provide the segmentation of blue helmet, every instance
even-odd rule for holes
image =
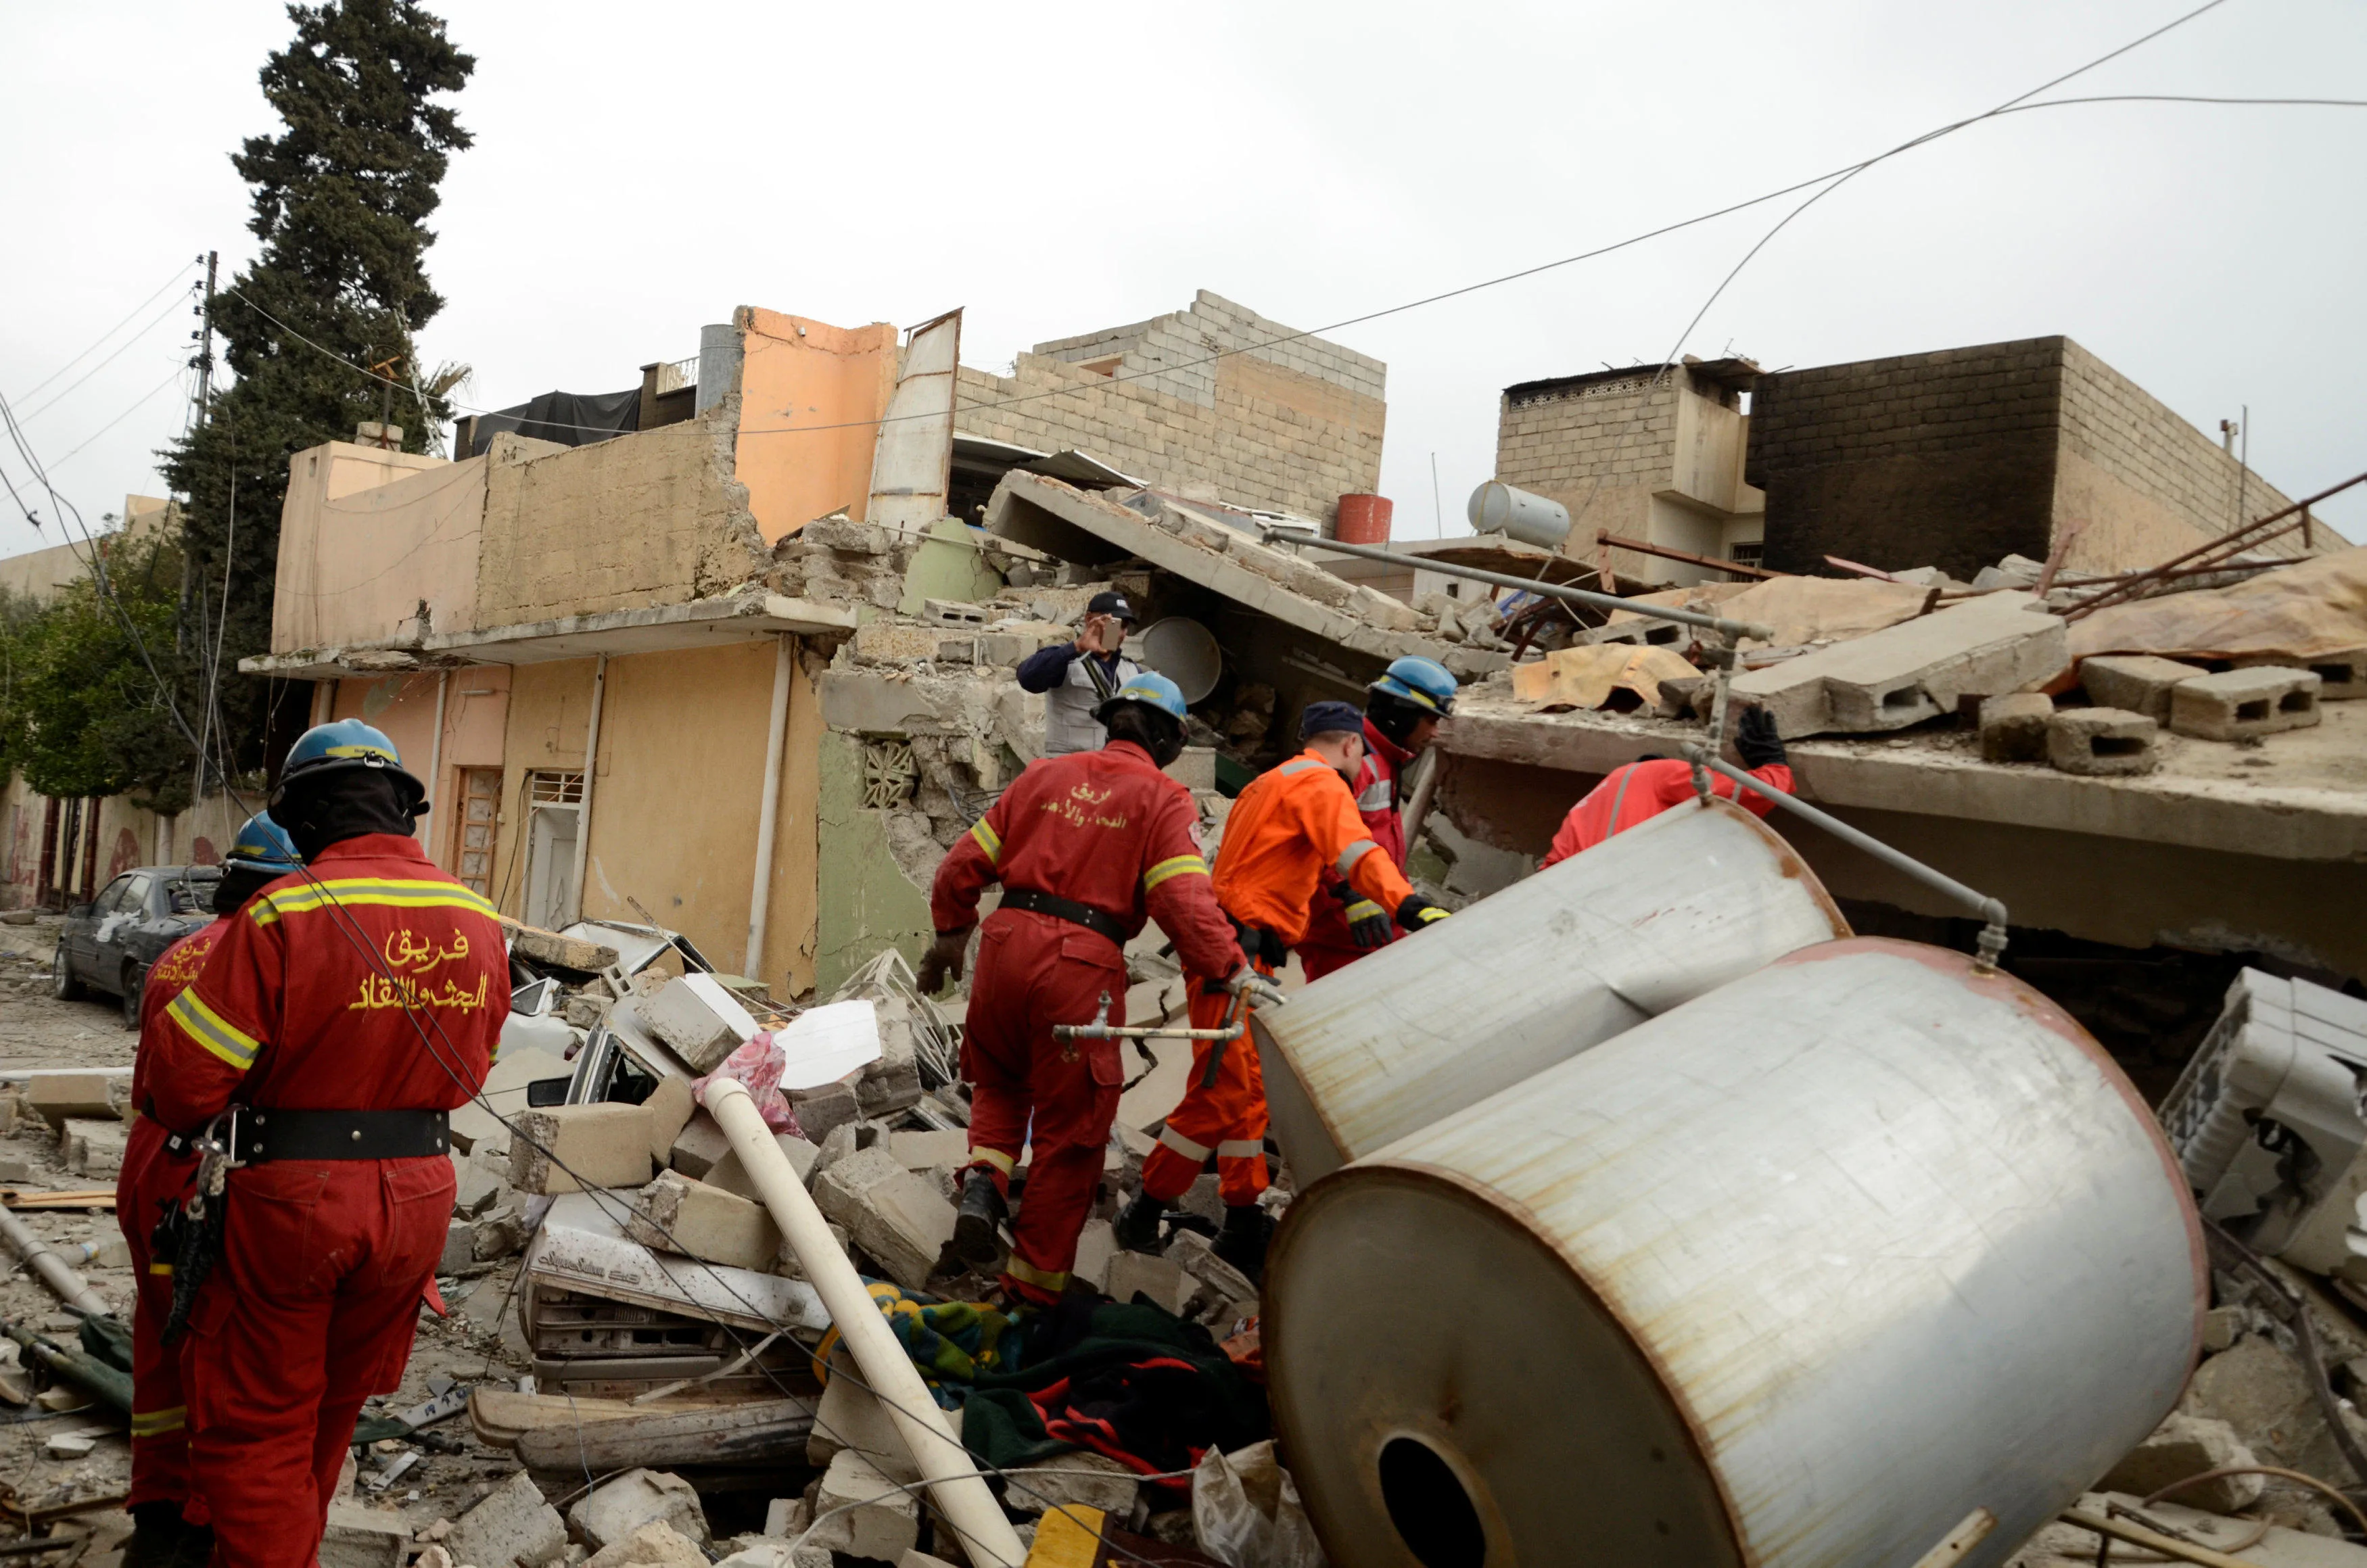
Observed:
[[[1441,717],[1451,714],[1458,684],[1455,677],[1439,662],[1417,656],[1404,656],[1391,662],[1383,675],[1367,688],[1374,694],[1389,696]]]
[[[255,872],[277,876],[300,870],[302,859],[288,832],[265,811],[252,816],[240,829],[223,864],[226,870]]]
[[[1167,676],[1150,671],[1144,671],[1137,674],[1095,709],[1095,719],[1105,724],[1115,705],[1126,702],[1139,703],[1170,716],[1180,723],[1188,717],[1188,706],[1177,683]]]
[[[357,719],[347,718],[312,727],[299,737],[289,751],[270,803],[277,806],[291,784],[364,767],[387,772],[407,784],[415,801],[424,807],[425,789],[415,776],[403,768],[395,744],[381,731]]]

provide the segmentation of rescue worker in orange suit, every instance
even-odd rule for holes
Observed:
[[[149,1084],[164,1009],[197,975],[234,916],[267,885],[300,868],[295,845],[267,813],[257,813],[239,829],[214,889],[212,909],[222,918],[189,932],[162,953],[145,975],[130,1097],[134,1111],[117,1186],[117,1217],[132,1259],[135,1280],[130,1484],[127,1503],[134,1529],[123,1550],[123,1568],[199,1567],[210,1553],[212,1537],[203,1500],[191,1495],[182,1382],[178,1354],[163,1345],[161,1336],[173,1299],[174,1260],[151,1255],[154,1227],[187,1193],[198,1160],[195,1152],[157,1121]]]
[[[1270,976],[1305,933],[1311,895],[1325,877],[1343,880],[1374,911],[1364,920],[1385,926],[1391,919],[1410,932],[1445,918],[1448,911],[1420,897],[1365,827],[1349,784],[1364,756],[1364,716],[1350,703],[1309,704],[1300,718],[1304,752],[1250,783],[1234,802],[1212,873],[1213,890],[1254,964]],[[1234,1042],[1195,1042],[1195,1063],[1184,1100],[1170,1115],[1143,1168],[1140,1192],[1119,1217],[1117,1240],[1130,1250],[1155,1250],[1164,1210],[1195,1181],[1213,1153],[1227,1213],[1214,1251],[1254,1280],[1260,1278],[1273,1224],[1259,1201],[1269,1182],[1263,1147],[1268,1114],[1257,1050],[1246,1036]],[[1226,987],[1195,980],[1187,967],[1192,1026],[1222,1028],[1230,1010]],[[1207,1062],[1221,1048],[1211,1084]]]
[[[1451,714],[1458,682],[1444,666],[1417,655],[1398,658],[1369,688],[1363,727],[1365,752],[1353,783],[1357,807],[1370,835],[1400,870],[1405,868],[1409,848],[1399,809],[1400,793],[1411,766],[1429,746],[1442,718]],[[1308,981],[1317,980],[1397,938],[1394,927],[1370,918],[1382,911],[1341,883],[1325,881],[1315,893],[1305,938],[1296,945]]]
[[[1615,769],[1569,810],[1539,869],[1555,864],[1659,813],[1696,797],[1691,765],[1681,760],[1649,756]],[[1744,710],[1735,728],[1734,751],[1742,767],[1772,787],[1790,795],[1795,782],[1776,723],[1765,710],[1754,707]],[[1713,794],[1733,800],[1763,819],[1773,808],[1773,802],[1722,775],[1711,774]]]
[[[164,1005],[149,1089],[158,1120],[185,1135],[211,1130],[231,1150],[219,1250],[189,1312],[182,1347],[192,1486],[209,1507],[221,1568],[308,1568],[315,1560],[334,1484],[364,1400],[397,1389],[444,1239],[455,1188],[446,1115],[480,1089],[508,1007],[505,940],[490,904],[432,864],[411,832],[425,795],[384,734],[351,718],[311,728],[292,747],[270,807],[307,863],[269,886],[225,929],[195,980]]]
[[[965,1035],[965,1075],[973,1083],[969,1151],[953,1245],[957,1257],[982,1269],[995,1263],[1011,1179],[1023,1144],[1033,1144],[1032,1160],[1001,1283],[1012,1298],[1049,1304],[1062,1296],[1099,1183],[1123,1077],[1116,1040],[1055,1040],[1053,1025],[1090,1023],[1106,1004],[1110,1023],[1123,1024],[1127,977],[1123,949],[1150,917],[1169,935],[1186,967],[1238,992],[1271,993],[1271,983],[1249,967],[1216,900],[1194,833],[1198,813],[1187,788],[1161,771],[1182,751],[1185,702],[1171,679],[1137,673],[1093,714],[1110,737],[1104,748],[1043,759],[1026,769],[938,866],[931,896],[937,938],[917,974],[921,990],[934,995],[949,975],[958,978],[982,888],[999,880],[1002,901],[985,921]]]

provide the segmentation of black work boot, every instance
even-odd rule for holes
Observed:
[[[170,1568],[187,1527],[182,1520],[182,1505],[178,1502],[153,1501],[132,1506],[129,1510],[133,1521],[133,1530],[124,1543],[121,1554],[121,1568]]]
[[[210,1525],[194,1525],[184,1523],[179,1542],[172,1559],[172,1568],[207,1568],[211,1559],[215,1534]]]
[[[974,1167],[965,1174],[954,1235],[951,1246],[956,1256],[976,1269],[988,1269],[999,1263],[1002,1251],[998,1233],[1008,1213],[1007,1205],[990,1171]]]
[[[1116,1245],[1123,1249],[1139,1253],[1157,1254],[1160,1247],[1164,1202],[1140,1191],[1117,1215],[1114,1227]]]
[[[1266,1253],[1275,1224],[1261,1205],[1252,1203],[1244,1205],[1228,1205],[1223,1226],[1212,1249],[1214,1256],[1240,1271],[1254,1284],[1261,1283]]]

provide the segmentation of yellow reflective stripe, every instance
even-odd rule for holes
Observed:
[[[242,1072],[251,1067],[261,1043],[235,1028],[198,998],[194,986],[182,990],[166,1009],[167,1016],[195,1041],[216,1056]]]
[[[134,1438],[155,1436],[181,1429],[186,1422],[186,1406],[176,1406],[164,1409],[132,1413],[130,1422],[130,1434]]]
[[[1209,1146],[1198,1144],[1184,1136],[1170,1126],[1162,1129],[1158,1141],[1187,1159],[1204,1162],[1213,1151]]]
[[[1014,1252],[1008,1258],[1004,1271],[1014,1279],[1047,1291],[1058,1292],[1064,1290],[1070,1277],[1067,1271],[1054,1272],[1034,1269]]]
[[[174,1263],[164,1261],[152,1261],[147,1270],[152,1276],[164,1277],[170,1277],[174,1274],[175,1267]]]
[[[982,818],[970,829],[970,835],[987,855],[991,862],[998,861],[1002,841],[999,836]]]
[[[497,913],[484,897],[459,885],[442,881],[371,878],[350,878],[310,882],[267,893],[255,899],[249,907],[250,917],[258,926],[270,924],[287,916],[320,908],[333,901],[340,905],[380,906],[410,908],[459,908],[497,919]]]
[[[1345,906],[1344,918],[1352,923],[1382,916],[1384,912],[1377,904],[1368,899],[1359,898]]]
[[[1175,875],[1195,874],[1207,875],[1207,868],[1204,860],[1196,853],[1174,857],[1154,863],[1145,874],[1142,880],[1143,890],[1147,893]]]
[[[973,1147],[969,1150],[971,1162],[987,1164],[1006,1176],[1013,1174],[1015,1168],[1015,1160],[1014,1156],[995,1149],[981,1147]]]
[[[1334,863],[1338,874],[1344,878],[1350,874],[1353,868],[1365,854],[1378,848],[1376,842],[1369,839],[1363,839],[1351,843],[1342,851]]]

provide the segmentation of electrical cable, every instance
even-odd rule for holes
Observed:
[[[168,386],[179,381],[187,374],[188,368],[185,364],[175,367],[163,381],[151,389],[88,437],[49,465],[52,468],[63,466],[109,431],[143,407]]]
[[[158,325],[170,317],[177,308],[177,302],[154,319],[76,379],[44,400],[37,407],[20,415],[20,421],[28,424],[57,405],[130,348],[138,344]]]
[[[101,346],[129,321],[176,284],[198,263],[194,260],[186,264],[162,286],[134,308],[87,347],[67,361],[41,381],[17,395],[20,400],[33,396]]]

